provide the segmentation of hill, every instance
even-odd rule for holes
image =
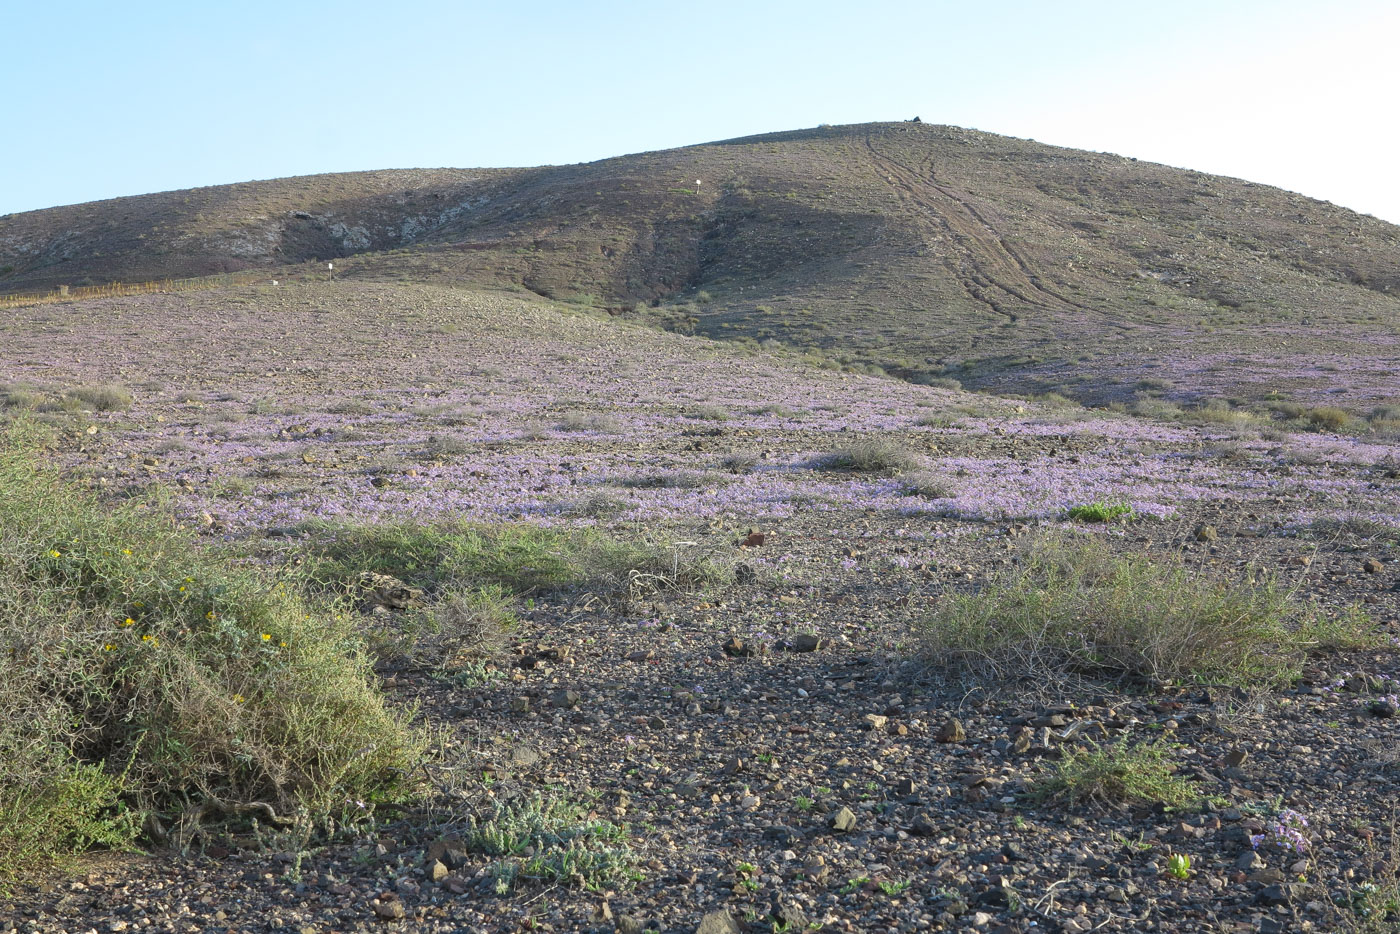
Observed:
[[[1400,227],[1269,186],[947,126],[886,122],[778,133],[568,166],[527,169],[383,171],[286,179],[125,198],[0,218],[0,290],[193,275],[337,260],[338,275],[520,289],[714,337],[769,340],[820,351],[846,366],[878,367],[913,380],[955,379],[970,387],[1023,392],[1057,391],[1099,403],[1156,394],[1192,402],[1215,396],[1341,403],[1357,410],[1393,398],[1400,349]]]

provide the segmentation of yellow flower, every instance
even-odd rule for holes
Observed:
[[[49,553],[50,557],[57,558],[61,557],[61,552],[57,550],[51,550]]]
[[[271,637],[269,633],[261,633],[261,639],[265,642],[270,641]]]
[[[114,647],[112,644],[104,644],[104,651],[112,651]]]
[[[233,697],[234,702],[240,704],[245,703],[245,698],[240,694],[235,694]]]
[[[130,549],[124,549],[123,548],[122,553],[129,556],[133,554],[132,550]]]
[[[183,592],[182,593],[186,591],[186,587],[182,585],[182,586],[179,587],[179,592]]]
[[[129,627],[134,625],[135,623],[134,619],[128,617],[120,624],[124,627]]]
[[[158,646],[159,642],[158,638],[150,634],[146,634],[142,636],[142,642],[147,642],[153,646]]]
[[[216,614],[212,611],[206,612],[206,618],[210,620],[214,620],[216,618]]]
[[[282,641],[278,643],[280,647],[287,647],[287,643],[284,641]]]

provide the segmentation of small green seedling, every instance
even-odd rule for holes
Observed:
[[[1071,506],[1066,510],[1065,517],[1070,520],[1095,523],[1109,523],[1119,520],[1130,521],[1137,517],[1131,506],[1125,503],[1094,502],[1090,503]]]
[[[1184,880],[1189,879],[1191,875],[1191,859],[1189,855],[1183,854],[1173,854],[1168,858],[1167,867],[1167,872],[1171,875],[1179,879]]]

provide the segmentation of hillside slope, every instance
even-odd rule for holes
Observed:
[[[343,274],[527,289],[554,298],[582,301],[712,336],[775,339],[915,378],[952,377],[974,386],[1025,391],[1055,389],[1096,401],[1127,397],[1140,385],[1165,393],[1258,396],[1274,392],[1368,404],[1396,394],[1393,374],[1400,365],[1400,227],[1268,186],[951,127],[916,124],[867,124],[772,134],[571,166],[505,170],[412,170],[315,176],[127,198],[0,218],[0,290],[188,275],[338,259]]]

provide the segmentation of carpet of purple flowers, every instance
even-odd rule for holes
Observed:
[[[802,513],[860,511],[978,521],[1055,519],[1071,506],[1098,501],[1128,504],[1138,516],[1165,518],[1224,503],[1300,529],[1318,520],[1358,520],[1400,528],[1395,476],[1400,449],[1395,440],[1207,425],[1199,427],[965,394],[807,367],[794,358],[728,350],[702,341],[619,325],[502,294],[482,295],[429,287],[322,283],[213,293],[141,296],[18,310],[0,326],[0,376],[6,384],[52,400],[93,385],[119,384],[135,396],[130,408],[75,416],[94,431],[69,458],[70,467],[115,487],[161,482],[175,487],[181,512],[230,537],[297,524],[311,518],[457,517],[556,524],[683,523],[712,520],[767,522]],[[891,440],[923,463],[916,476],[840,474],[818,470],[820,456],[872,435]]]

